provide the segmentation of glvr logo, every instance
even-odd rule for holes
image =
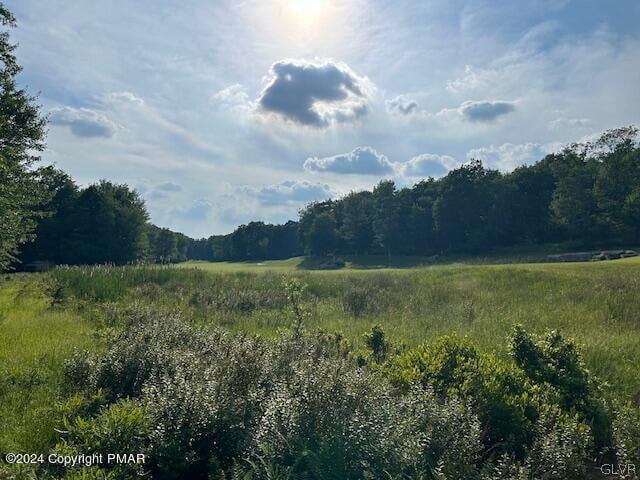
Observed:
[[[614,476],[618,476],[622,478],[631,478],[631,474],[636,475],[636,468],[635,464],[629,463],[624,464],[603,464],[600,468],[603,475]]]

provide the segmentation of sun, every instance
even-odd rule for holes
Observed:
[[[292,12],[293,13],[300,18],[305,19],[312,19],[320,15],[323,11],[325,7],[325,0],[289,0],[289,7]]]

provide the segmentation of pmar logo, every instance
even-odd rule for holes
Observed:
[[[600,468],[603,475],[612,476],[618,476],[624,478],[626,478],[632,475],[636,475],[636,468],[635,464],[629,463],[624,463],[622,464],[603,464]]]

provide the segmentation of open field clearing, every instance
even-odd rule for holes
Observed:
[[[125,302],[146,302],[157,308],[180,311],[199,322],[223,326],[232,330],[271,337],[291,324],[282,285],[283,279],[294,275],[309,286],[304,300],[309,313],[305,328],[337,332],[352,340],[357,340],[375,324],[380,324],[393,342],[413,346],[436,337],[453,333],[469,336],[480,348],[503,351],[506,339],[514,324],[521,324],[535,333],[556,328],[581,344],[588,366],[616,389],[632,397],[640,395],[640,377],[636,372],[640,359],[640,260],[633,258],[615,261],[568,264],[446,265],[400,269],[344,269],[328,271],[307,271],[299,269],[300,259],[267,262],[219,263],[192,262],[178,267],[156,267],[146,270],[148,277],[125,268],[104,271],[100,269],[73,269],[56,273],[87,299]]]

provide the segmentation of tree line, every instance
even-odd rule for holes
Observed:
[[[392,180],[381,181],[372,191],[351,192],[341,199],[312,203],[300,212],[299,233],[306,253],[312,255],[345,254],[430,255],[443,253],[488,251],[495,247],[558,242],[567,242],[577,246],[627,244],[640,244],[640,150],[637,140],[637,129],[631,126],[608,131],[595,141],[569,145],[558,153],[550,154],[533,165],[520,167],[507,174],[487,168],[477,159],[451,171],[439,180],[431,178],[421,181],[410,188],[398,188]]]
[[[520,167],[508,174],[488,169],[477,159],[451,171],[440,179],[426,179],[409,188],[397,188],[393,181],[383,180],[371,191],[352,192],[342,198],[312,203],[301,210],[299,220],[277,225],[254,222],[238,227],[233,233],[197,239],[150,224],[143,199],[130,187],[105,181],[80,189],[67,174],[52,167],[40,169],[29,189],[40,202],[34,230],[22,237],[28,240],[22,248],[20,259],[26,266],[41,259],[56,264],[132,263],[136,262],[173,263],[189,260],[234,261],[282,259],[303,254],[318,256],[337,255],[429,255],[461,252],[474,253],[488,251],[496,247],[559,242],[569,242],[577,246],[627,244],[640,244],[640,148],[636,142],[637,130],[632,126],[609,131],[594,142],[569,145],[560,152],[548,155],[533,165]]]
[[[241,226],[231,234],[197,239],[149,223],[149,217],[142,197],[125,184],[117,184],[104,180],[84,188],[79,188],[69,175],[51,166],[39,170],[33,187],[40,199],[38,219],[34,223],[35,228],[21,248],[18,257],[18,266],[32,268],[40,262],[55,264],[125,264],[142,262],[159,263],[175,263],[190,260],[220,261],[225,260],[251,260],[284,258],[301,253],[296,222],[289,222],[283,225],[273,225],[257,222]]]

